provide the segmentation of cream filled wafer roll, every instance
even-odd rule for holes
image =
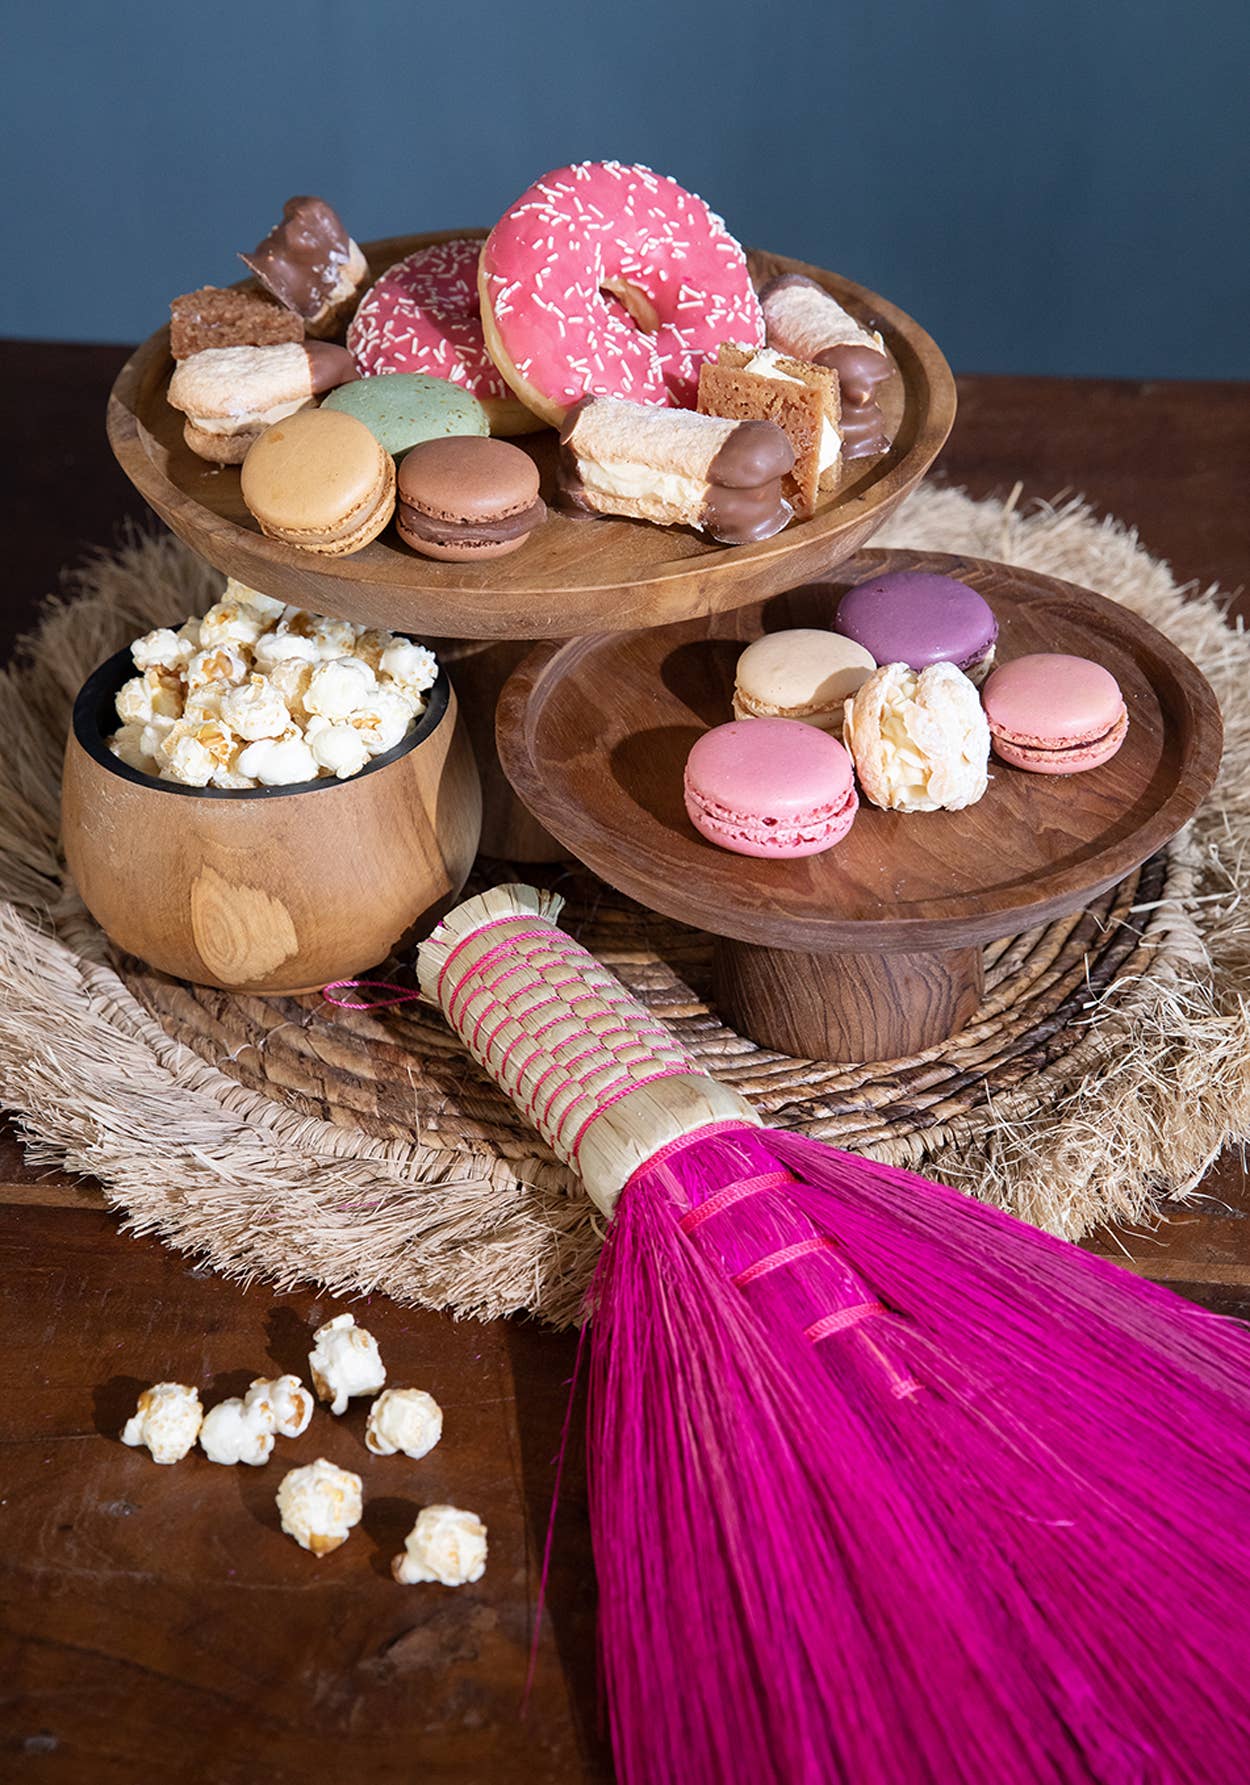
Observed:
[[[842,406],[841,423],[844,455],[849,458],[871,456],[888,448],[891,439],[877,400],[876,391],[894,369],[880,334],[863,326],[817,283],[799,274],[784,274],[766,283],[759,294],[765,318],[767,346],[785,355],[824,366],[837,373]]]
[[[240,346],[206,349],[178,363],[168,389],[168,402],[186,416],[184,435],[188,446],[202,458],[219,463],[240,464],[253,443],[267,427],[309,405],[317,395],[356,378],[355,365],[345,348],[326,342],[313,340],[260,346]]]
[[[794,451],[784,432],[774,422],[724,420],[689,411],[649,407],[610,397],[587,397],[568,411],[561,434],[560,492],[565,503],[586,512],[643,519],[662,525],[691,525],[725,544],[738,544],[767,539],[785,527],[794,512],[782,493],[782,481],[794,467]]]

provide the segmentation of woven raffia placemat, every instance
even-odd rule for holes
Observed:
[[[256,1000],[190,987],[114,955],[65,882],[56,846],[60,759],[72,695],[95,664],[141,631],[206,607],[222,580],[169,537],[134,539],[78,576],[0,683],[0,759],[7,784],[0,813],[0,1084],[36,1158],[95,1175],[135,1229],[154,1232],[236,1276],[322,1283],[486,1316],[527,1308],[558,1324],[573,1319],[599,1240],[591,1210],[568,1176],[461,1051],[437,1015],[415,1004],[370,1014],[335,1011],[318,998]],[[1250,831],[1250,639],[1226,623],[1214,591],[1184,601],[1170,574],[1118,523],[1093,521],[1079,503],[1033,511],[922,487],[872,543],[968,553],[1027,565],[1119,598],[1167,632],[1207,673],[1225,710],[1226,756],[1219,789],[1186,835],[1083,912],[986,949],[986,997],[975,1021],[957,1038],[910,1060],[847,1067],[794,1060],[761,1050],[723,1026],[706,1002],[710,959],[705,937],[637,908],[575,868],[527,872],[567,896],[566,921],[714,1072],[743,1090],[772,1121],[954,1182],[1072,1238],[1104,1219],[1132,1219],[1191,1189],[1222,1144],[1250,1129],[1250,926],[1240,898]],[[477,884],[516,875],[487,864]]]

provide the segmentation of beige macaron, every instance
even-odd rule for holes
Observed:
[[[795,719],[838,734],[841,728],[844,704],[878,667],[864,647],[835,633],[817,629],[793,629],[765,635],[743,651],[736,668],[733,710],[736,719],[759,717]]]
[[[396,477],[394,461],[363,422],[348,414],[325,409],[306,409],[267,429],[250,449],[242,467],[242,493],[246,504],[267,536],[326,556],[353,554],[377,537],[389,522],[395,507]]]

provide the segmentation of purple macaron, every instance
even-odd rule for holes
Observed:
[[[833,629],[864,647],[879,665],[902,662],[917,671],[937,662],[951,662],[979,685],[992,668],[998,629],[993,612],[981,595],[963,582],[938,574],[902,571],[881,575],[848,591],[839,602]]]

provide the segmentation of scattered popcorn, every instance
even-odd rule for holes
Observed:
[[[184,785],[235,790],[290,786],[326,778],[349,779],[409,736],[439,672],[436,657],[425,647],[381,629],[364,629],[349,621],[314,615],[228,579],[221,597],[201,619],[190,619],[178,628],[156,627],[130,647],[138,674],[125,683],[115,699],[120,726],[109,742],[114,754],[135,770]]]
[[[274,1425],[268,1405],[262,1401],[252,1402],[250,1395],[247,1400],[236,1397],[222,1401],[205,1415],[199,1433],[200,1445],[211,1462],[224,1465],[246,1464],[257,1467],[268,1461],[274,1446]]]
[[[318,765],[323,769],[341,779],[351,778],[371,759],[371,752],[362,734],[349,723],[335,723],[318,715],[309,720],[305,734],[307,742]]]
[[[122,723],[145,723],[158,715],[173,720],[181,716],[183,709],[183,691],[176,672],[152,668],[124,683],[116,698],[116,708]]]
[[[275,1379],[257,1379],[253,1381],[245,1398],[245,1405],[262,1409],[276,1434],[289,1439],[301,1436],[310,1423],[314,1407],[313,1397],[295,1374],[287,1373]]]
[[[293,729],[280,738],[262,738],[245,746],[240,752],[235,765],[238,771],[267,786],[293,785],[316,779],[319,773],[319,766],[307,744],[297,730]]]
[[[373,1402],[367,1417],[365,1441],[368,1449],[376,1455],[385,1456],[401,1452],[414,1460],[422,1458],[435,1447],[441,1437],[443,1424],[442,1409],[431,1395],[422,1390],[388,1388]]]
[[[283,1531],[291,1536],[305,1549],[319,1557],[325,1556],[341,1546],[362,1516],[362,1485],[360,1477],[321,1458],[312,1464],[289,1471],[280,1485],[276,1497]]]
[[[385,1386],[386,1374],[374,1335],[356,1325],[353,1314],[345,1313],[324,1324],[314,1335],[314,1346],[309,1358],[311,1376],[318,1398],[329,1403],[331,1412],[341,1416],[350,1397],[374,1393]]]
[[[478,1581],[484,1572],[488,1552],[486,1528],[475,1514],[448,1505],[434,1505],[423,1508],[405,1542],[405,1552],[393,1559],[392,1574],[399,1584],[436,1582],[450,1587]]]
[[[221,718],[238,736],[248,741],[279,737],[290,729],[291,715],[281,695],[266,678],[253,673],[245,684],[228,689],[221,697]]]
[[[437,659],[429,649],[405,638],[396,638],[381,651],[380,670],[398,685],[416,695],[423,695],[436,681],[438,673]]]
[[[193,641],[168,628],[158,628],[135,641],[130,648],[135,668],[142,672],[155,667],[178,671],[185,667],[196,647]]]
[[[176,1382],[159,1382],[144,1390],[138,1398],[137,1411],[128,1421],[121,1434],[122,1442],[131,1447],[147,1447],[154,1461],[160,1464],[173,1464],[182,1459],[194,1446],[201,1427],[203,1412],[198,1393],[194,1388]]]
[[[323,664],[314,671],[304,697],[306,709],[312,714],[333,720],[347,718],[363,707],[378,691],[377,680],[368,665],[353,657],[339,657]]]

